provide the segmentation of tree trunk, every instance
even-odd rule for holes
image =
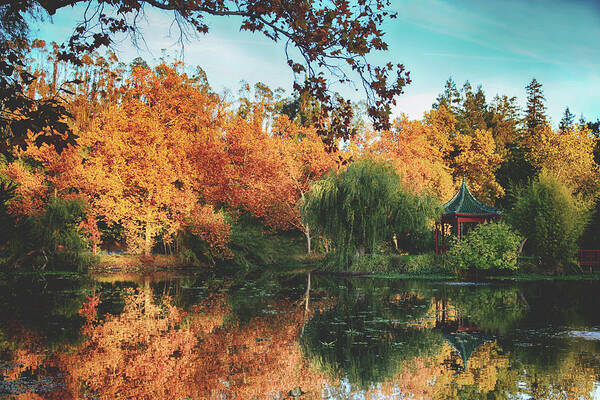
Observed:
[[[55,95],[57,91],[58,71],[58,60],[55,60],[53,64],[53,71],[51,89],[51,95]]]
[[[311,284],[311,274],[312,273],[308,272],[307,277],[307,286],[305,294],[305,310],[308,311],[309,309],[309,300]]]
[[[362,244],[360,244],[357,249],[357,255],[358,257],[362,257],[365,255],[366,249],[365,251],[365,246]]]
[[[309,226],[305,226],[304,229],[304,233],[306,238],[307,244],[307,255],[311,255],[311,239],[310,230]]]
[[[150,223],[146,221],[145,230],[145,239],[143,253],[145,255],[149,255],[151,251],[151,245],[152,245],[151,241],[152,239],[150,229]]]
[[[301,335],[303,335],[304,331],[305,324],[308,319],[309,313],[309,300],[310,296],[311,280],[311,274],[312,273],[308,272],[307,277],[307,286],[305,294],[305,306],[304,315],[302,321],[301,331]]]
[[[517,255],[517,259],[520,256],[527,241],[527,238],[525,238],[521,243],[518,250]]]

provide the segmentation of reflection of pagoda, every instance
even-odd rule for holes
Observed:
[[[443,335],[444,339],[456,350],[462,360],[463,364],[462,366],[453,366],[456,370],[463,371],[467,369],[469,360],[474,351],[481,345],[491,340],[479,332],[463,332],[448,333],[444,332]]]
[[[441,309],[439,300],[435,302],[436,316],[435,328],[441,330],[444,338],[457,352],[462,360],[463,365],[451,365],[455,370],[463,371],[467,369],[469,359],[475,350],[484,343],[492,341],[491,339],[480,332],[479,328],[463,317],[457,310],[453,310],[448,307],[448,303],[445,299],[441,301]]]

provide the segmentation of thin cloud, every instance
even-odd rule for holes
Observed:
[[[424,56],[439,57],[444,57],[466,59],[474,59],[496,61],[505,61],[526,62],[531,62],[531,60],[511,57],[502,57],[486,56],[472,55],[468,55],[449,53],[423,53]]]

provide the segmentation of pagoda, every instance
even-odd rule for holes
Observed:
[[[450,201],[443,205],[444,212],[441,218],[441,223],[436,223],[435,230],[435,245],[437,254],[446,250],[445,238],[447,233],[455,234],[458,241],[462,239],[465,229],[469,229],[474,224],[491,221],[502,217],[502,212],[494,207],[485,204],[474,198],[469,189],[464,177],[460,189]],[[439,243],[441,235],[441,244]]]

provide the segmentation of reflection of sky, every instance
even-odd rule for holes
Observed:
[[[328,386],[330,385],[325,385],[322,393],[322,399],[335,400],[351,399],[354,400],[366,400],[367,398],[365,391],[357,390],[346,380],[342,379],[338,385]],[[415,397],[405,394],[397,385],[390,396],[383,395],[380,390],[377,389],[370,393],[369,400],[398,399],[411,399]],[[594,391],[590,393],[590,400],[600,400],[600,382],[596,382],[595,385]],[[531,395],[521,392],[514,398],[521,400],[529,400],[534,398]],[[522,383],[518,385],[522,390],[526,390],[526,385]]]
[[[509,0],[498,2],[467,0],[407,0],[398,5],[399,18],[385,24],[389,53],[373,55],[372,60],[379,63],[389,60],[404,63],[411,72],[413,82],[399,99],[395,112],[406,112],[410,117],[418,118],[429,108],[448,77],[452,76],[459,86],[468,78],[474,86],[482,84],[490,99],[496,93],[518,96],[522,104],[525,96],[523,87],[535,76],[544,86],[550,116],[556,125],[566,105],[578,116],[582,114],[588,119],[600,118],[600,47],[597,43],[600,32],[600,4],[595,0],[536,0],[526,1]],[[275,44],[260,36],[239,32],[239,19],[210,19],[211,33],[185,44],[185,59],[188,64],[203,66],[213,87],[220,92],[228,88],[236,91],[242,78],[252,83],[261,81],[271,86],[289,89],[293,78],[285,62],[283,44]],[[171,24],[171,14],[148,9],[145,20],[140,25],[145,34],[148,50],[140,51],[139,55],[150,61],[159,57],[163,48],[177,55],[180,48],[175,43],[176,31]],[[54,18],[54,23],[38,23],[38,36],[45,39],[62,40],[70,33],[74,21],[81,17],[81,8],[61,10]],[[118,43],[121,57],[127,62],[138,54],[128,41]],[[364,93],[347,87],[338,89],[345,95],[361,101]]]

